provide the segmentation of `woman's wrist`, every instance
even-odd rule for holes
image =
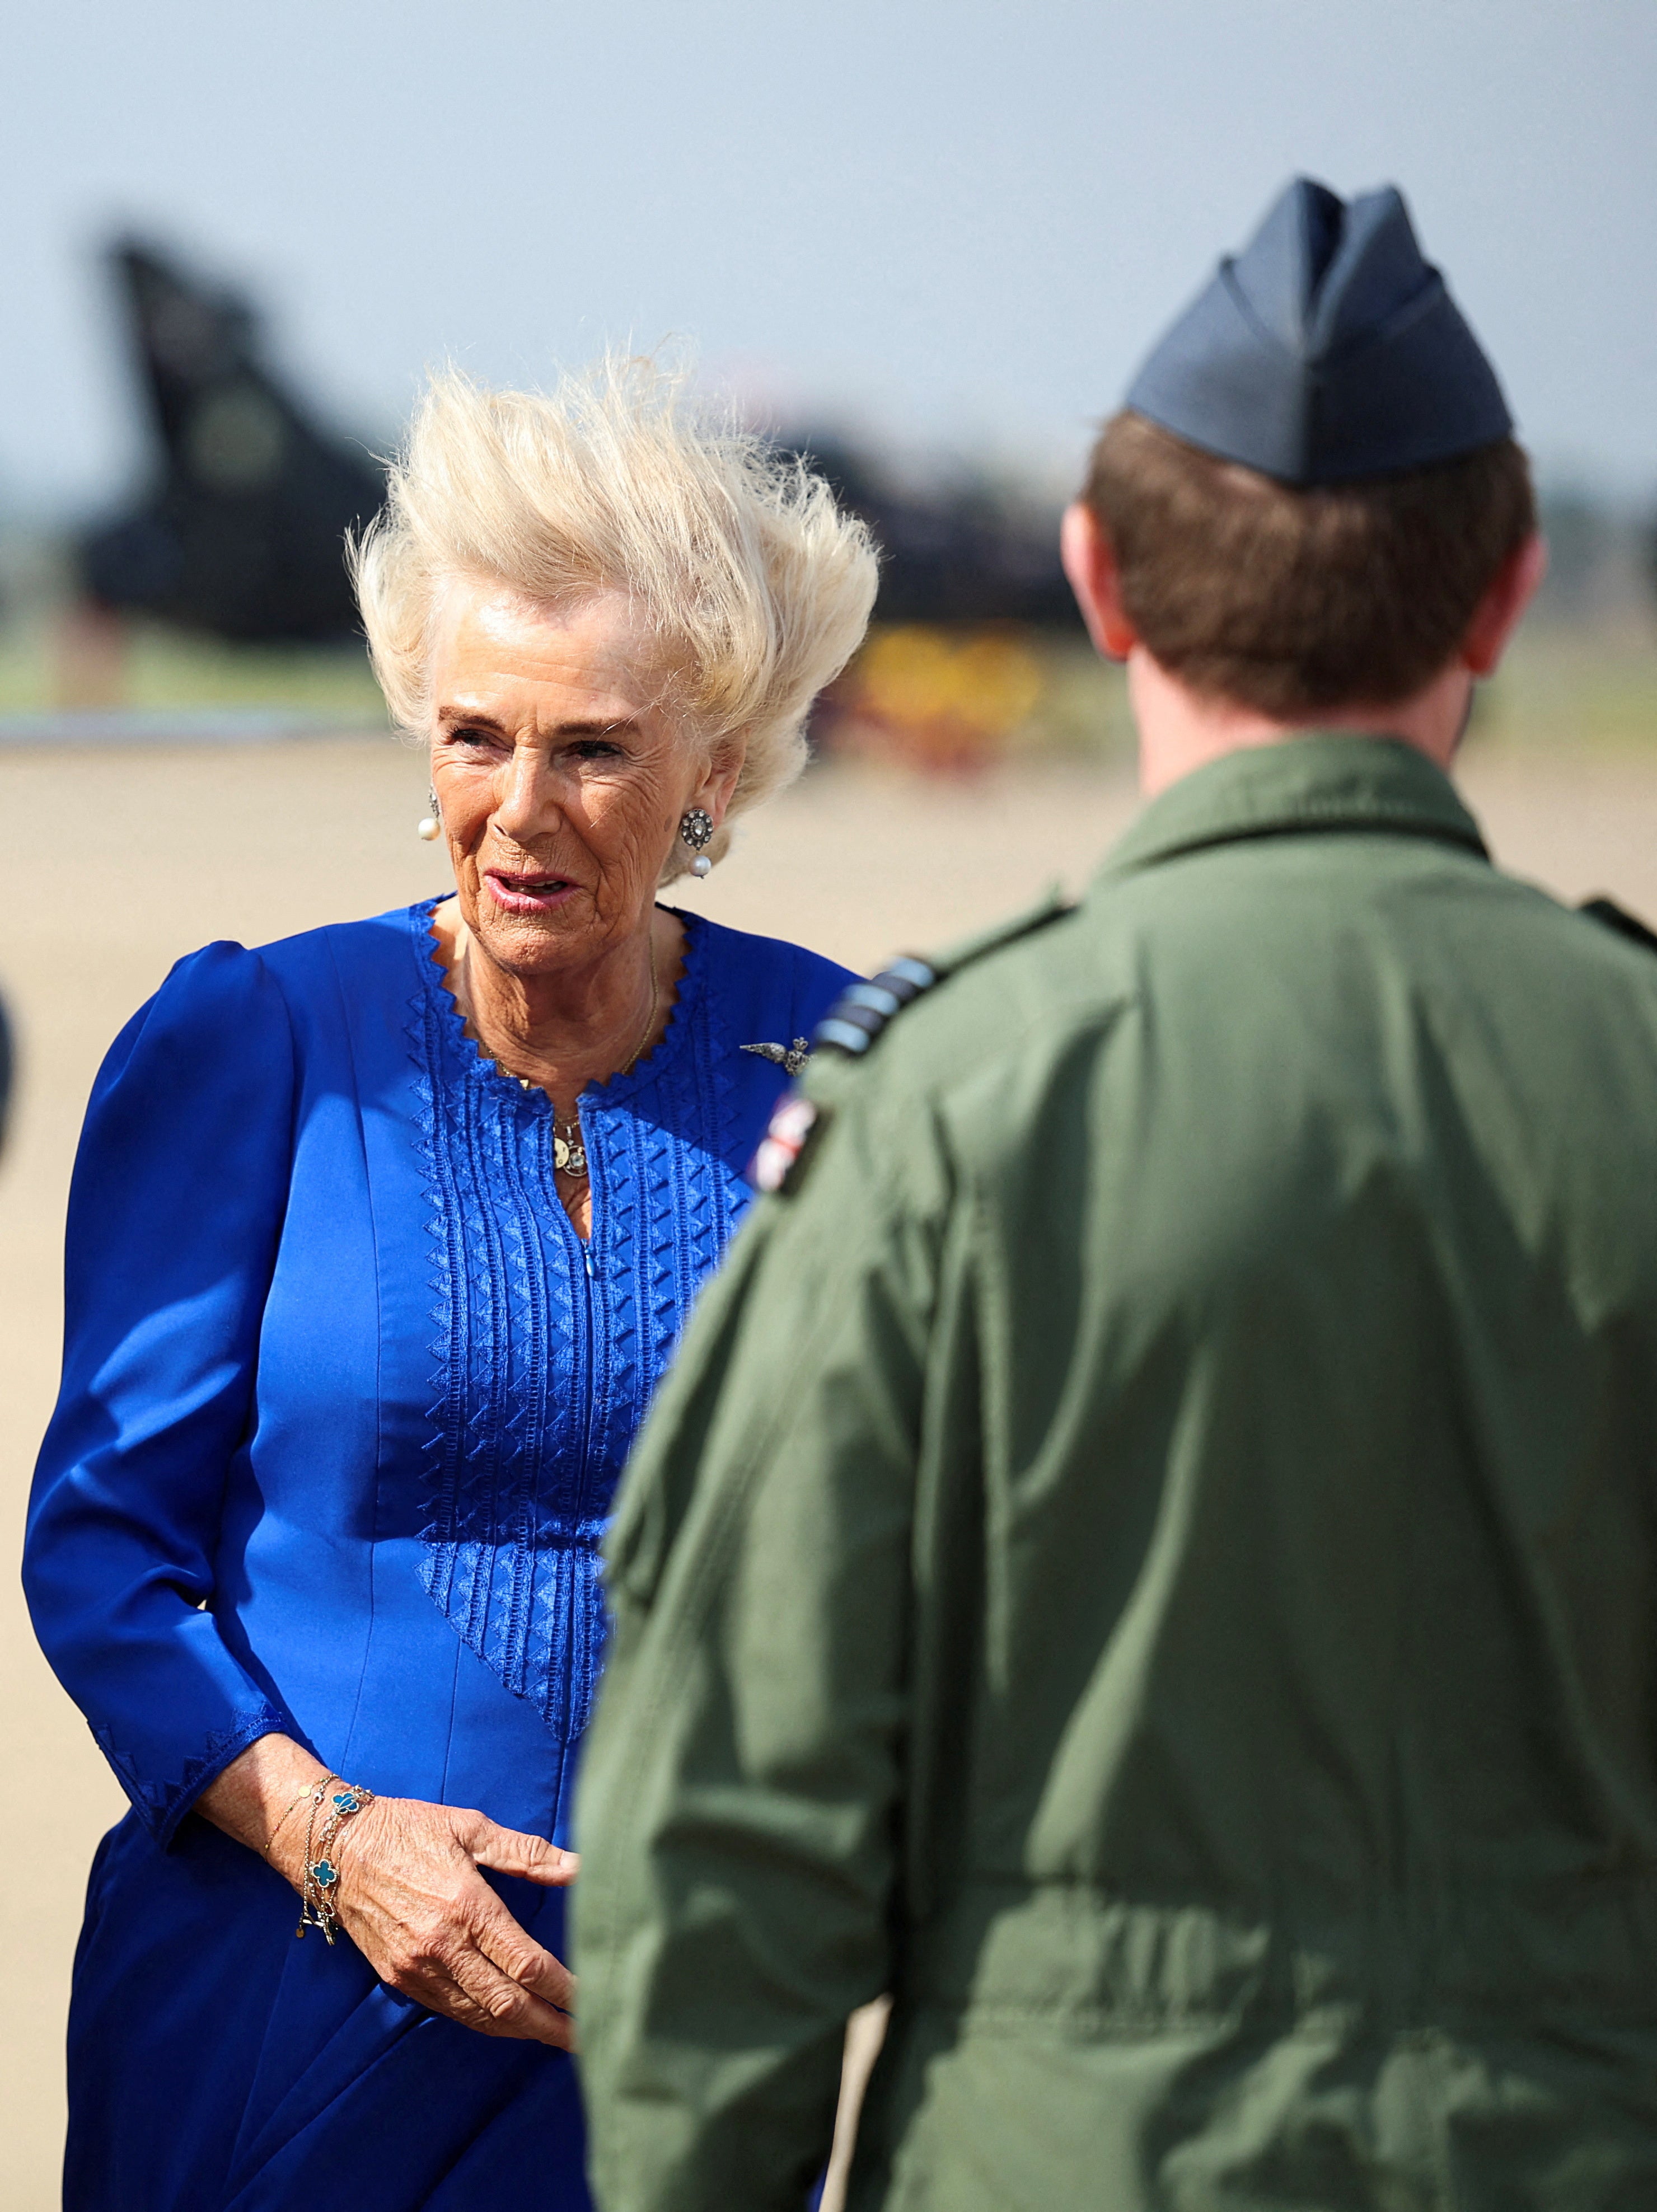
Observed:
[[[304,1801],[332,1778],[315,1755],[285,1735],[271,1735],[259,1739],[228,1766],[198,1796],[196,1809],[225,1832],[259,1853],[297,1889],[303,1882],[307,1820]]]

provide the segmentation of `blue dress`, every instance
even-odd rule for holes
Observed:
[[[133,1803],[95,1858],[70,2009],[70,2212],[260,2212],[324,2202],[460,2212],[510,2205],[587,2212],[582,2120],[570,2061],[540,2045],[484,2039],[391,1991],[349,1942],[295,1942],[295,1894],[257,1855],[189,1813],[198,1792],[262,1733],[289,1732],[338,1771],[381,1791],[480,1808],[503,1824],[566,1842],[575,1759],[602,1658],[599,1547],[618,1474],[692,1302],[752,1198],[744,1175],[786,1074],[744,1046],[808,1036],[845,974],[801,949],[686,917],[686,968],[665,1038],[648,1060],[582,1097],[594,1231],[583,1246],[554,1191],[548,1101],[496,1073],[468,1041],[431,955],[431,902],[253,951],[218,943],[184,960],[113,1045],[94,1091],[70,1202],[64,1382],[37,1473],[26,1571],[39,1636]],[[490,1877],[540,1942],[562,1954],[564,1893]]]

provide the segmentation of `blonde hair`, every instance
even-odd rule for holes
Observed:
[[[539,603],[567,603],[606,587],[627,592],[675,670],[674,696],[712,749],[742,740],[746,752],[728,811],[732,817],[786,787],[806,763],[804,723],[813,700],[856,651],[866,628],[876,586],[876,558],[864,525],[839,511],[829,486],[796,458],[785,457],[685,398],[684,376],[649,362],[610,360],[542,393],[490,392],[454,370],[434,378],[389,473],[387,505],[350,550],[352,572],[375,671],[396,722],[423,738],[429,717],[429,635],[432,611],[445,581],[457,574],[497,581]],[[691,854],[676,840],[662,879],[684,872]],[[729,835],[722,827],[708,852],[721,858]]]

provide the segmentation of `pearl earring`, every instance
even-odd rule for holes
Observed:
[[[427,816],[419,821],[417,826],[417,836],[425,842],[435,841],[441,834],[442,825],[437,800],[434,791],[429,791],[429,811]]]
[[[681,818],[679,833],[682,842],[691,849],[695,856],[691,864],[691,872],[698,878],[705,878],[711,872],[712,863],[703,849],[711,842],[715,827],[711,816],[702,807],[693,807],[686,811]]]

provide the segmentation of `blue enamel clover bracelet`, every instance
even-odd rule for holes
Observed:
[[[302,1914],[295,1934],[302,1939],[308,1927],[318,1928],[332,1947],[338,1924],[335,1900],[338,1879],[338,1840],[348,1822],[374,1802],[374,1792],[364,1786],[344,1784],[329,1794],[326,1784],[340,1778],[332,1775],[315,1788],[307,1832],[302,1889]]]

